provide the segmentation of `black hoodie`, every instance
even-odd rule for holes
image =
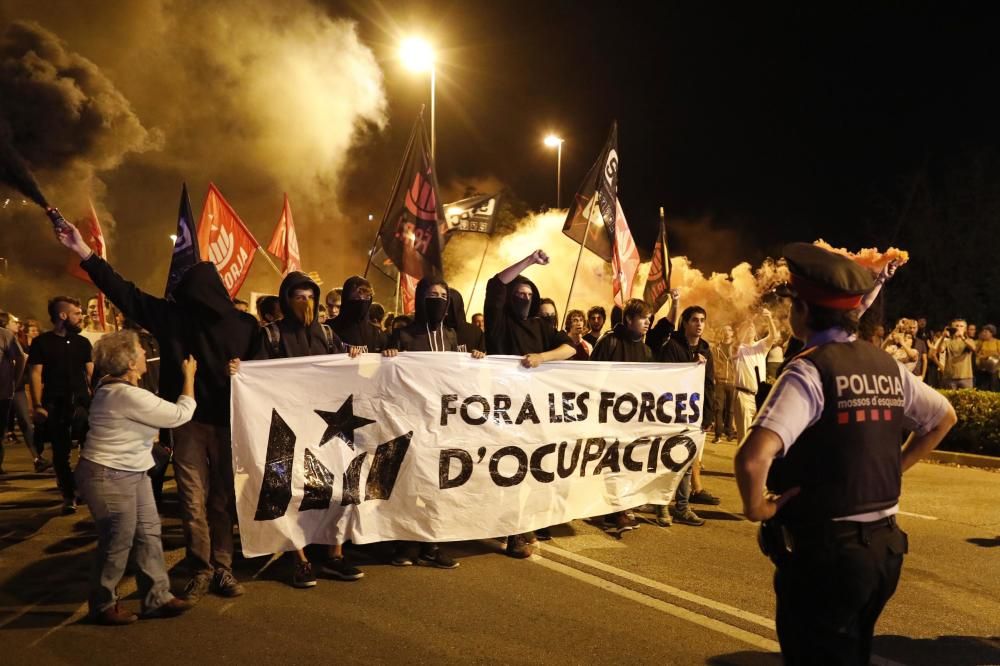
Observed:
[[[368,283],[364,278],[354,276],[347,279],[343,286],[342,303],[339,315],[328,323],[343,343],[353,347],[365,347],[367,352],[376,353],[380,352],[387,347],[388,343],[387,337],[384,332],[370,323],[367,311],[360,316],[352,316],[349,312],[349,296],[359,283]]]
[[[713,422],[716,407],[715,400],[715,384],[714,361],[710,346],[704,339],[700,339],[698,345],[692,347],[688,342],[682,330],[674,331],[656,354],[656,361],[670,363],[680,363],[697,362],[699,354],[705,357],[706,361],[705,376],[705,384],[703,394],[703,410],[702,423],[706,425]]]
[[[610,331],[601,337],[590,356],[590,360],[597,361],[636,362],[650,362],[654,361],[652,352],[642,339],[635,340],[625,324],[619,323]]]
[[[454,329],[456,333],[459,350],[468,352],[477,351],[486,352],[486,345],[485,334],[483,330],[467,321],[463,297],[457,290],[449,287],[449,300],[448,313],[445,320],[446,325]]]
[[[116,273],[108,263],[95,254],[80,263],[96,285],[124,314],[154,335],[159,342],[161,350],[160,375],[160,395],[164,400],[177,401],[183,386],[181,363],[190,353],[199,364],[195,378],[195,397],[197,405],[193,420],[197,422],[228,427],[230,420],[230,379],[228,373],[228,361],[234,358],[249,359],[259,343],[260,328],[253,316],[236,310],[214,264],[202,261],[187,271],[174,291],[172,301],[145,293]]]
[[[267,334],[260,336],[260,346],[253,358],[264,359],[273,357],[286,358],[344,352],[344,346],[336,335],[332,332],[332,345],[328,343],[327,336],[318,320],[319,287],[306,273],[294,271],[287,274],[280,285],[278,299],[284,317],[268,326],[278,329],[280,342],[276,355],[272,349]],[[291,294],[297,288],[309,288],[313,294],[313,320],[308,328],[300,321],[291,304]]]
[[[439,280],[432,280],[421,279],[415,289],[415,308],[414,323],[395,331],[390,346],[401,351],[458,351],[457,337],[455,331],[443,321],[436,328],[432,328],[427,319],[426,307],[424,301],[427,292],[433,284],[444,284]]]
[[[532,353],[541,353],[555,349],[564,344],[572,346],[572,341],[565,332],[559,331],[537,316],[540,305],[540,294],[533,282],[520,275],[505,285],[496,275],[487,282],[484,311],[487,354],[503,354],[521,356]],[[532,296],[527,319],[521,319],[513,310],[510,303],[514,289],[521,283],[529,285],[532,291]]]

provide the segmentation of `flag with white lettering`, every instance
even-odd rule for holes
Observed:
[[[210,183],[198,228],[198,243],[204,260],[212,261],[216,266],[231,298],[235,297],[247,276],[259,244],[234,210],[224,198],[215,185]]]
[[[186,185],[183,183],[179,207],[174,244],[165,292],[165,297],[170,298],[174,289],[186,271],[201,260],[194,218]]]
[[[236,499],[243,553],[250,557],[301,548],[308,544],[367,543],[389,540],[440,542],[515,534],[580,518],[598,516],[648,503],[667,505],[681,477],[705,443],[701,425],[705,365],[695,364],[592,363],[552,362],[533,369],[522,368],[516,356],[493,356],[478,360],[458,352],[405,352],[391,359],[374,354],[320,356],[245,362],[232,380],[231,418]]]

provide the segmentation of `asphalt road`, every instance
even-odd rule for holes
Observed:
[[[24,447],[8,446],[8,474],[0,483],[0,664],[149,664],[474,663],[543,664],[645,663],[666,664],[777,664],[770,563],[757,551],[754,526],[741,518],[731,464],[734,444],[710,445],[705,457],[705,486],[722,497],[722,505],[699,511],[709,522],[702,528],[644,526],[617,541],[583,520],[556,527],[553,540],[528,562],[502,556],[498,541],[466,542],[449,546],[462,565],[452,571],[387,565],[389,550],[381,544],[349,551],[367,575],[354,584],[322,579],[316,589],[296,590],[287,585],[291,561],[239,560],[235,573],[246,582],[247,595],[234,601],[210,596],[184,617],[111,628],[92,625],[85,619],[86,582],[94,545],[93,524],[84,506],[75,516],[62,517],[53,475],[31,473]],[[901,522],[911,541],[900,586],[877,626],[876,663],[923,664],[1000,664],[1000,472],[921,463],[905,477]],[[164,545],[176,589],[184,584],[183,541],[171,483],[164,518]],[[121,587],[126,606],[138,610],[134,581],[127,576]]]

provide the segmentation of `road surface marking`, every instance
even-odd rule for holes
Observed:
[[[923,514],[915,513],[899,510],[897,514],[901,515],[935,521],[940,519],[933,516]]]
[[[532,557],[533,562],[550,570],[563,574],[611,593],[673,616],[726,635],[732,638],[770,652],[780,652],[780,647],[777,642],[750,632],[633,590],[591,574],[580,571],[572,567],[540,557]]]
[[[545,546],[546,550],[551,549],[556,555],[640,584],[652,588],[670,595],[741,619],[748,622],[773,630],[776,628],[773,620],[720,602],[691,593],[655,580],[650,579],[566,550],[560,547],[550,544]]]

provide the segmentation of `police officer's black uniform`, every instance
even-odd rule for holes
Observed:
[[[813,366],[821,379],[824,402],[820,418],[803,432],[769,470],[766,488],[777,495],[796,487],[802,490],[761,527],[761,546],[776,566],[774,585],[777,598],[777,632],[786,663],[868,664],[875,621],[896,589],[908,540],[889,511],[897,505],[901,482],[901,446],[904,434],[901,368],[888,354],[864,341],[851,341],[839,327],[840,339],[809,348],[798,356]],[[873,280],[868,272],[848,259],[808,244],[793,244],[784,252],[792,275],[791,289],[805,301],[848,311],[851,298],[869,292]]]

